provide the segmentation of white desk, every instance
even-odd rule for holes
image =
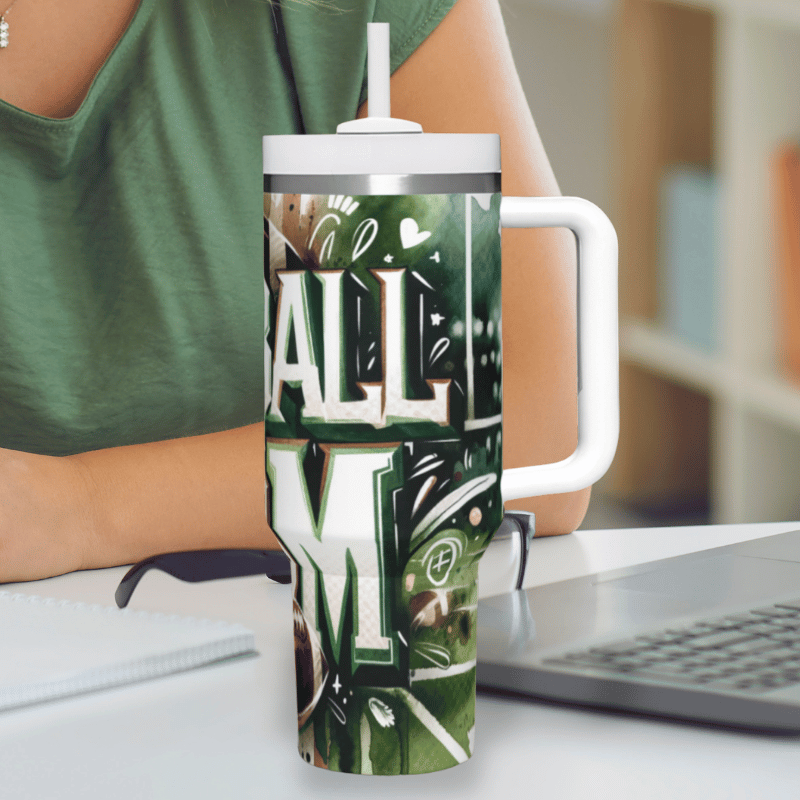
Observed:
[[[255,630],[259,657],[108,692],[0,714],[0,797],[15,800],[176,798],[258,800],[274,796],[372,798],[419,797],[426,793],[439,798],[553,798],[634,799],[790,798],[800,795],[800,740],[746,734],[538,703],[477,696],[476,754],[464,765],[432,775],[376,778],[329,773],[305,764],[297,754],[293,646],[288,588],[258,577],[190,585],[152,571],[141,581],[130,607],[240,621]],[[570,536],[533,541],[526,584],[533,585],[795,529],[798,523],[578,532]],[[16,591],[110,605],[123,568],[68,575],[41,582],[2,587]]]

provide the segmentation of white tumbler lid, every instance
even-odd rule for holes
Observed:
[[[324,175],[500,173],[500,143],[498,134],[337,134],[328,135],[280,135],[263,137],[263,157],[264,175]]]

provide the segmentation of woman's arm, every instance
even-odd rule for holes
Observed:
[[[574,236],[566,229],[503,230],[503,319],[504,467],[555,462],[573,453],[577,442],[576,265]],[[505,196],[551,196],[560,194],[514,66],[497,0],[460,0],[413,55],[396,72],[391,79],[392,115],[419,122],[427,133],[499,133],[501,139],[502,185]],[[508,507],[535,511],[537,536],[570,532],[579,526],[588,506],[590,489],[570,493],[511,501]]]
[[[279,545],[266,523],[264,503],[264,432],[262,423],[218,433],[159,442],[106,449],[60,458],[0,449],[0,582],[37,579],[74,570],[128,564],[158,553],[193,549],[232,548],[276,549]]]

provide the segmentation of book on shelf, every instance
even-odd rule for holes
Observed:
[[[707,353],[713,353],[717,348],[718,268],[719,235],[718,216],[718,181],[713,172],[701,166],[677,163],[664,171],[660,186],[659,231],[659,259],[661,323],[666,331],[688,344]]]
[[[800,379],[800,145],[793,142],[781,145],[776,151],[773,158],[774,210],[777,261],[776,284],[779,313],[779,344],[780,356],[786,370],[794,377]]]

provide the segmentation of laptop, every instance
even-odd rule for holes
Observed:
[[[800,530],[482,599],[478,607],[478,689],[557,701],[771,732],[800,733]]]

